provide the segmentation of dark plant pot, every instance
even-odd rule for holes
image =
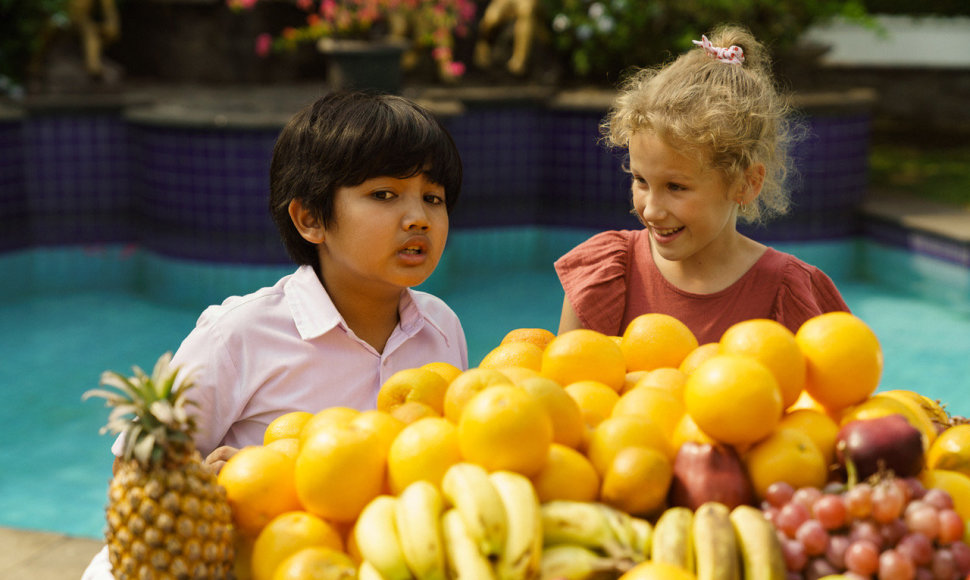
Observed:
[[[402,42],[387,40],[375,41],[339,40],[324,38],[318,42],[318,50],[328,58],[327,77],[329,86],[334,90],[347,89],[371,90],[380,92],[396,94],[401,90],[402,75],[401,58],[408,45]]]

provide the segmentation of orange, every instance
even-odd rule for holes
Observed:
[[[683,388],[686,383],[687,374],[677,368],[669,367],[661,367],[646,373],[633,387],[638,387],[642,386],[652,388],[664,390],[674,394],[677,398],[682,400],[683,396]]]
[[[808,392],[803,390],[794,404],[790,405],[787,410],[792,410],[805,408],[812,409],[828,414],[831,416],[838,416],[842,413],[834,412],[830,412],[818,402],[814,400]]]
[[[681,417],[671,436],[671,448],[678,451],[682,445],[687,442],[693,442],[705,444],[717,444],[715,440],[700,429],[688,413],[684,413]]]
[[[763,365],[753,358],[736,355],[719,354],[707,360],[688,376],[684,391],[684,401],[687,411],[701,430],[720,442],[735,445],[742,445],[755,442],[770,434],[780,420],[783,408],[780,390],[772,373]]]
[[[518,328],[510,331],[504,336],[501,342],[503,344],[510,342],[519,341],[529,342],[543,350],[557,335],[546,329],[542,328]]]
[[[759,498],[764,499],[768,487],[773,483],[780,481],[786,482],[796,489],[806,486],[820,488],[824,486],[828,476],[828,466],[822,453],[809,435],[801,431],[790,429],[779,429],[756,444],[742,457],[755,491]]]
[[[497,346],[489,352],[485,356],[479,364],[479,368],[486,368],[497,369],[503,367],[521,367],[537,371],[541,368],[543,349],[529,342],[521,341],[511,341]]]
[[[685,411],[685,407],[681,399],[669,391],[647,386],[637,386],[632,390],[622,395],[613,407],[611,416],[630,415],[636,415],[644,417],[660,428],[661,431],[669,440]]]
[[[416,401],[408,401],[392,409],[389,414],[396,419],[405,424],[409,424],[426,417],[438,417],[440,416],[433,408],[426,404]]]
[[[773,374],[781,390],[783,407],[787,407],[796,402],[805,385],[806,366],[805,359],[793,333],[779,321],[767,319],[751,319],[734,324],[725,331],[720,340],[720,353],[751,356],[766,366]]]
[[[875,391],[879,383],[883,367],[883,354],[876,335],[862,320],[847,312],[831,312],[811,318],[800,327],[795,336],[798,345],[805,357],[807,365],[805,388],[811,397],[829,410],[837,410],[862,402]]]
[[[439,487],[445,471],[452,465],[462,460],[458,444],[457,426],[442,417],[430,417],[420,419],[404,427],[391,444],[388,454],[387,464],[389,487],[394,494],[398,494],[414,481],[425,480]]]
[[[716,342],[702,344],[688,354],[677,368],[686,375],[689,375],[696,367],[709,358],[719,353],[720,345]]]
[[[632,446],[620,450],[614,457],[603,477],[600,497],[603,502],[630,514],[644,516],[656,514],[664,508],[673,474],[671,461],[664,453],[649,447]]]
[[[637,317],[630,322],[622,336],[621,347],[628,371],[641,370],[651,370],[662,367],[678,367],[691,352],[698,347],[698,342],[692,331],[682,322],[675,317],[659,313],[647,313]]]
[[[304,426],[314,414],[304,411],[295,411],[283,414],[270,422],[264,433],[263,445],[266,445],[277,439],[290,438],[298,438]]]
[[[352,424],[373,431],[377,434],[385,455],[392,442],[401,430],[405,427],[406,423],[387,412],[374,409],[362,412],[350,422]]]
[[[587,456],[594,467],[601,476],[605,474],[617,454],[624,448],[635,446],[648,447],[659,451],[669,458],[673,458],[673,451],[670,446],[670,442],[658,427],[642,416],[629,415],[611,417],[600,423],[591,433],[586,452]]]
[[[546,461],[553,438],[553,427],[552,422],[542,405],[524,389],[510,385],[496,385],[482,391],[473,397],[465,406],[458,424],[458,441],[462,456],[466,460],[484,466],[488,471],[507,470],[530,476],[538,472]]]
[[[348,522],[354,519],[368,502],[381,493],[384,486],[386,455],[381,438],[375,430],[350,423],[318,430],[303,441],[296,463],[295,476],[297,493],[306,510],[325,519],[336,522]]]
[[[443,413],[443,399],[449,383],[439,373],[423,368],[412,368],[398,371],[393,374],[382,384],[378,393],[376,406],[378,410],[389,411],[399,405],[409,401],[417,401],[428,405],[439,414]]]
[[[959,472],[970,477],[970,424],[960,424],[951,427],[942,432],[931,445],[926,457],[926,466],[930,469],[942,469]]]
[[[430,370],[437,373],[449,383],[455,378],[462,373],[461,369],[447,362],[431,362],[423,365],[419,368]]]
[[[662,562],[646,561],[636,565],[620,576],[620,580],[696,580],[696,576],[692,573],[678,566]]]
[[[495,369],[505,376],[513,384],[518,385],[523,381],[530,378],[542,377],[541,373],[536,370],[523,367],[509,366],[499,367]]]
[[[268,449],[272,449],[282,453],[295,462],[296,457],[299,451],[300,445],[299,439],[295,437],[277,439],[263,446]]]
[[[543,352],[541,371],[543,375],[565,385],[584,380],[593,380],[601,382],[618,392],[623,386],[627,370],[623,352],[618,344],[608,336],[588,329],[576,329],[561,334],[551,341]]]
[[[501,384],[509,385],[512,383],[507,376],[494,369],[473,368],[464,372],[450,383],[445,394],[443,416],[454,423],[458,422],[464,405],[475,395],[489,386]]]
[[[562,386],[548,378],[539,376],[525,379],[516,385],[530,394],[544,409],[552,422],[553,430],[553,442],[576,448],[583,442],[585,431],[585,425],[582,412],[578,404],[565,390]]]
[[[650,373],[650,371],[642,370],[637,371],[630,371],[626,373],[623,386],[618,393],[622,394],[632,389],[636,384],[636,383]]]
[[[785,413],[778,425],[778,429],[788,428],[798,430],[807,434],[821,451],[827,465],[831,465],[835,458],[835,444],[840,427],[832,418],[822,411],[806,408],[790,410]]]
[[[343,550],[343,543],[338,533],[329,523],[318,517],[303,511],[291,511],[278,516],[268,523],[256,539],[252,549],[252,580],[272,580],[277,567],[290,556],[304,548],[314,546],[327,548],[339,552]]]
[[[261,446],[249,446],[240,450],[231,457],[220,471],[217,478],[218,483],[226,489],[228,502],[232,509],[235,526],[244,534],[255,537],[268,522],[281,513],[302,508],[294,484],[294,459],[279,451]]]
[[[304,425],[299,437],[301,444],[314,433],[323,428],[328,428],[335,425],[344,425],[349,423],[360,414],[359,410],[347,407],[338,406],[323,409],[313,415]]]
[[[594,502],[599,498],[600,477],[586,456],[574,449],[554,442],[550,447],[548,457],[544,465],[531,479],[541,502],[545,502],[558,499],[588,502]]]
[[[966,522],[970,521],[970,477],[962,473],[943,469],[925,469],[919,474],[919,479],[927,489],[934,488],[942,489],[950,494],[954,504],[954,508]]]
[[[311,546],[303,548],[289,556],[276,567],[272,580],[325,580],[348,579],[356,577],[357,567],[348,554],[323,546]]]
[[[564,390],[576,401],[581,410],[584,421],[588,427],[594,427],[604,419],[610,416],[613,408],[620,397],[618,393],[610,387],[597,381],[579,381],[565,386]]]

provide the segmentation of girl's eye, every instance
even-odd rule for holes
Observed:
[[[680,184],[676,183],[670,183],[667,187],[672,191],[680,191],[688,189],[684,186]]]

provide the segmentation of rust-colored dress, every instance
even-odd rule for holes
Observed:
[[[718,341],[726,329],[740,321],[755,318],[777,319],[794,333],[809,318],[830,311],[850,311],[830,278],[823,271],[788,254],[769,248],[747,272],[729,287],[711,294],[698,294],[684,291],[671,284],[662,276],[653,259],[646,230],[603,231],[580,244],[554,263],[566,296],[584,327],[610,335],[620,335],[633,319],[644,313],[659,312],[676,317],[691,329],[701,344]]]

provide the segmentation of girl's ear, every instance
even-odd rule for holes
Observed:
[[[313,244],[319,244],[324,242],[325,236],[325,230],[316,216],[305,207],[299,199],[294,199],[289,202],[288,212],[295,227],[302,237],[307,241]]]
[[[762,164],[755,164],[748,168],[745,172],[738,202],[744,206],[754,201],[760,193],[763,186],[766,174],[766,167]]]

